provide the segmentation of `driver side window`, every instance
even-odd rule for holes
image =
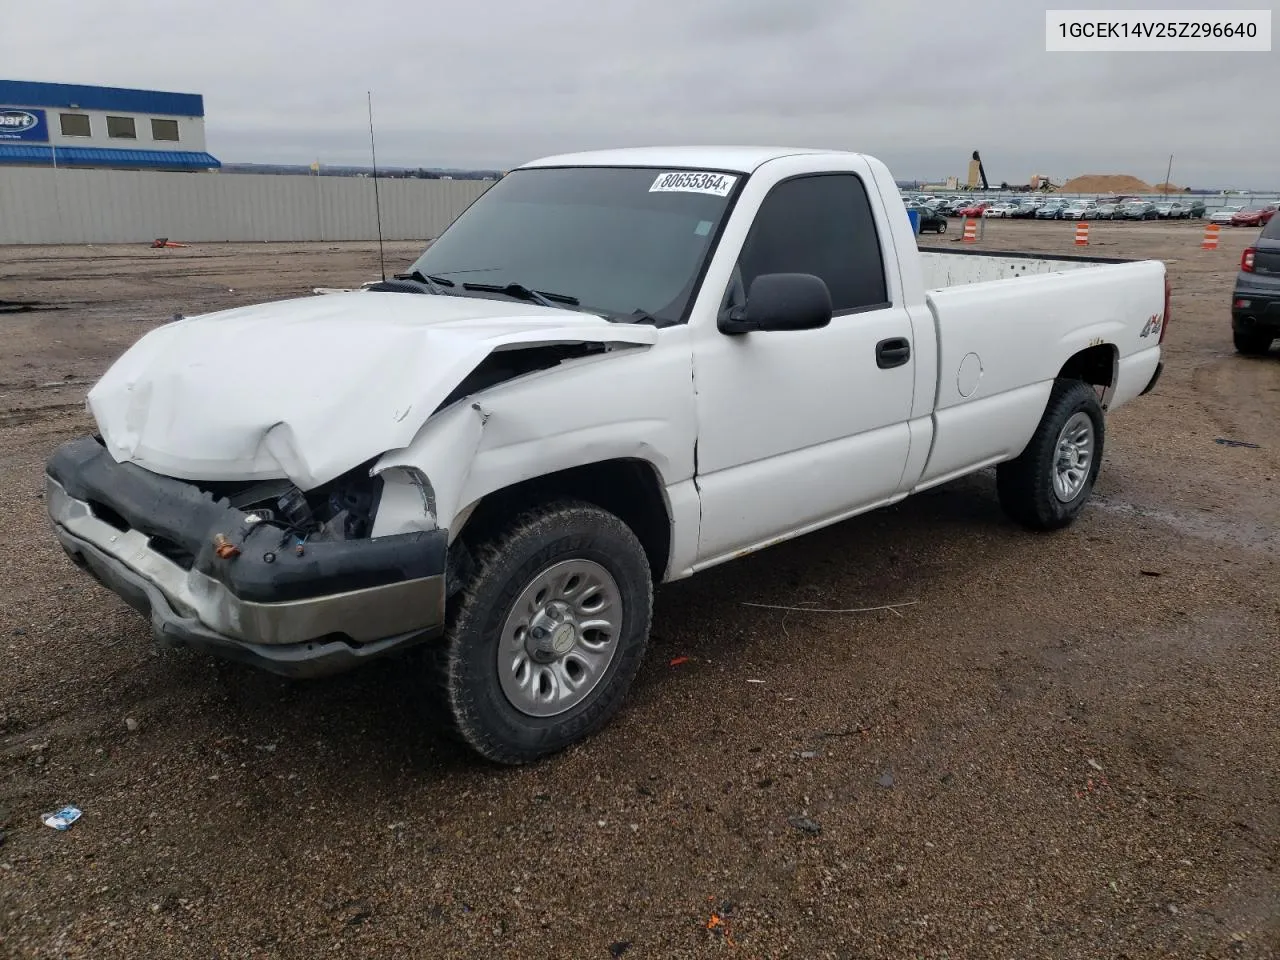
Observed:
[[[769,273],[792,272],[815,274],[826,282],[836,316],[889,305],[882,251],[865,187],[857,174],[802,175],[776,185],[764,199],[744,244],[726,299],[727,306],[741,306],[755,277]]]

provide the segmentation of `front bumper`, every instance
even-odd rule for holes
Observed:
[[[187,483],[147,472],[133,464],[117,464],[93,437],[64,443],[49,461],[46,479],[47,507],[55,533],[69,557],[150,619],[156,639],[164,645],[184,645],[290,676],[317,676],[344,671],[370,659],[439,635],[444,622],[447,533],[439,530],[370,539],[308,543],[301,548],[278,527],[250,522],[247,514]],[[214,536],[221,533],[240,552],[232,558],[217,557]]]

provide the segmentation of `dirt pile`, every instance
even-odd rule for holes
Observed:
[[[1135,177],[1127,175],[1086,174],[1069,180],[1059,190],[1065,193],[1142,194],[1156,192],[1152,186]]]
[[[1158,183],[1153,186],[1153,191],[1157,193],[1167,193],[1172,194],[1177,193],[1181,193],[1187,188],[1171,183]]]

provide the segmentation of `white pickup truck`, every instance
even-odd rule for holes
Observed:
[[[475,202],[401,276],[355,291],[280,301],[178,320],[146,333],[87,394],[100,434],[65,443],[47,463],[47,502],[56,535],[70,556],[152,619],[155,636],[298,677],[330,673],[412,646],[448,728],[487,759],[525,763],[583,738],[616,715],[647,647],[654,583],[678,579],[993,465],[1008,515],[1036,531],[1067,526],[1088,500],[1103,457],[1104,414],[1151,389],[1159,375],[1170,304],[1163,263],[920,250],[890,171],[871,156],[827,151],[729,147],[634,149],[545,158],[512,171]]]

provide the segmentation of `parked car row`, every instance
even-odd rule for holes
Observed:
[[[974,200],[971,196],[903,196],[907,208],[929,212],[927,217],[922,214],[922,230],[945,231],[937,226],[939,219],[947,217],[1015,219],[1116,220],[1199,219],[1206,217],[1206,205],[1204,199],[1194,198],[1154,202],[1143,198],[1123,196],[1096,200],[1072,199],[1038,195],[1023,197]],[[1241,205],[1229,205],[1216,210],[1209,218],[1210,222],[1235,226],[1266,226],[1278,208],[1274,203],[1248,209]]]
[[[1269,204],[1261,208],[1243,209],[1237,210],[1230,216],[1229,225],[1239,227],[1256,227],[1269,225],[1277,210],[1277,205]]]
[[[973,201],[967,198],[912,198],[907,201],[908,209],[927,210],[936,215],[967,218],[1028,219],[1064,219],[1069,220],[1186,218],[1203,216],[1205,212],[1204,201],[1183,203],[1159,204],[1125,198],[1115,201],[1100,201],[1035,196],[1036,197]]]
[[[1210,218],[1211,223],[1241,227],[1254,227],[1265,226],[1269,224],[1277,211],[1277,204],[1269,204],[1256,208],[1247,208],[1242,205],[1231,205],[1225,206],[1216,211]]]

